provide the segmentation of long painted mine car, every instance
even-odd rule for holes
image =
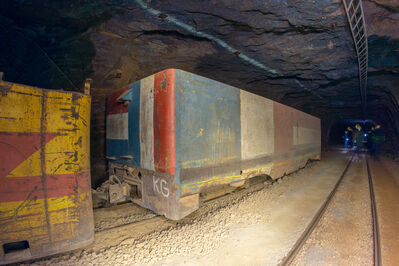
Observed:
[[[170,219],[180,219],[197,209],[199,205],[199,194],[218,185],[229,184],[239,184],[249,177],[266,174],[275,179],[292,172],[305,165],[308,159],[320,159],[320,120],[315,117],[265,98],[225,84],[177,69],[167,69],[118,90],[110,95],[107,102],[106,133],[106,153],[109,163],[110,179],[113,183],[109,189],[109,201],[114,202],[130,199],[138,204]]]
[[[92,242],[94,235],[92,205],[90,186],[90,153],[89,149],[90,111],[90,96],[75,92],[67,92],[41,89],[7,82],[0,81],[0,264],[15,262],[67,251],[85,246]]]

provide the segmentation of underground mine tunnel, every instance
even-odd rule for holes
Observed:
[[[399,2],[395,0],[291,1],[226,0],[222,1],[95,0],[75,1],[2,0],[0,7],[0,264],[21,263],[40,265],[173,265],[177,264],[214,265],[303,265],[308,264],[359,265],[395,265],[399,263],[398,219],[399,189]]]

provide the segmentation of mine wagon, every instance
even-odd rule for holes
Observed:
[[[199,208],[199,195],[205,191],[225,184],[239,185],[249,178],[264,174],[275,179],[292,172],[304,166],[309,159],[320,159],[320,119],[290,107],[240,89],[203,77],[177,69],[167,69],[117,90],[108,97],[106,121],[106,157],[109,163],[109,176],[111,183],[109,187],[109,202],[114,203],[130,200],[170,219],[177,220],[182,218]]]

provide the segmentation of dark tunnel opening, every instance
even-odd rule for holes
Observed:
[[[328,143],[330,146],[337,145],[344,145],[345,139],[345,132],[346,134],[346,138],[350,138],[351,140],[353,133],[351,133],[356,131],[356,125],[360,125],[361,129],[364,133],[365,140],[367,141],[367,138],[372,131],[372,127],[373,129],[377,124],[379,124],[374,121],[370,120],[345,120],[334,123],[331,127],[328,138]],[[385,134],[385,129],[384,132]]]
[[[381,119],[382,123],[377,120],[346,119],[337,121],[331,125],[328,132],[325,136],[328,147],[335,147],[351,149],[355,149],[357,140],[356,141],[358,131],[356,126],[360,125],[363,136],[363,143],[362,148],[370,153],[372,149],[375,135],[383,135],[384,139],[382,143],[380,143],[382,155],[393,159],[397,157],[397,150],[396,146],[398,141],[396,132],[393,124]]]

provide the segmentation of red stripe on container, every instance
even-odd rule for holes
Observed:
[[[114,92],[108,96],[107,101],[107,114],[114,114],[127,113],[128,111],[128,105],[123,103],[124,102],[118,102],[117,99],[124,93],[129,90],[129,86],[125,86],[125,87],[119,89]]]
[[[169,69],[155,74],[154,81],[154,166],[157,171],[170,174],[175,174],[176,161],[175,156],[175,98],[174,69]]]
[[[28,177],[20,177],[4,178],[1,180],[0,193],[0,202],[25,201],[29,201],[37,199],[43,199],[43,193],[41,176],[32,176]],[[77,173],[57,175],[46,175],[47,198],[57,197],[61,197],[84,192],[90,191],[90,177],[89,172],[84,172],[82,173]]]

